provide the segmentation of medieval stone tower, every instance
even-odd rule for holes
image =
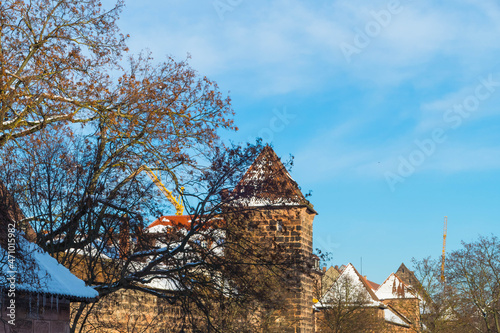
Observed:
[[[301,192],[297,184],[292,178],[276,154],[271,147],[266,146],[250,167],[235,190],[250,193],[246,201],[246,205],[251,208],[252,213],[249,222],[261,241],[272,239],[275,243],[280,244],[280,248],[296,261],[296,265],[287,283],[285,299],[285,310],[280,318],[276,318],[276,322],[279,327],[268,330],[274,332],[314,332],[313,298],[317,271],[315,270],[312,249],[313,220],[317,213]]]
[[[278,296],[280,306],[271,309],[272,314],[266,317],[267,303],[253,307],[249,304],[247,313],[242,313],[235,319],[248,324],[246,328],[258,333],[315,333],[315,324],[313,308],[313,297],[317,296],[315,292],[315,283],[320,272],[314,268],[312,248],[313,221],[316,213],[271,147],[266,146],[249,168],[233,191],[235,198],[231,203],[231,213],[227,214],[229,225],[234,220],[238,234],[243,236],[245,243],[250,240],[253,258],[268,250],[279,252],[284,256],[269,256],[279,260],[270,265],[280,267],[283,258],[291,258],[292,262],[287,262],[284,277],[280,276],[281,284],[273,290],[274,284],[263,292]],[[185,309],[179,304],[172,305],[159,300],[155,296],[132,290],[117,292],[99,301],[94,314],[89,316],[89,332],[98,327],[104,332],[115,332],[114,327],[122,331],[130,331],[130,326],[142,332],[208,332],[201,327],[195,327],[197,312],[192,312],[194,322],[186,321]],[[173,226],[172,221],[176,221],[175,225],[181,226],[190,224],[191,216],[165,216],[150,225],[152,229],[158,225]],[[256,274],[247,280],[259,282],[268,278],[260,267],[252,267],[242,273]],[[241,259],[229,250],[232,246],[227,246],[223,255]],[[235,240],[227,235],[227,244]],[[240,271],[231,273],[236,277]],[[274,247],[266,247],[270,242]],[[226,332],[238,332],[233,329]]]

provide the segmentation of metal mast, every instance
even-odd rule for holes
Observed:
[[[447,228],[447,216],[445,216],[444,219],[443,238],[442,260],[441,267],[441,282],[444,283],[445,281],[444,268],[445,270],[445,250],[446,246]]]

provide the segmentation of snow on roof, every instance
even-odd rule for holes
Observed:
[[[384,310],[383,308],[384,313],[384,317],[385,321],[398,325],[404,326],[406,327],[410,327],[410,325],[394,312],[389,308],[385,308]]]
[[[354,303],[366,306],[384,306],[379,300],[364,278],[359,274],[352,264],[349,264],[342,272],[339,277],[335,280],[330,288],[321,299],[320,303],[324,305],[333,302],[337,302],[339,301],[349,303]]]
[[[148,288],[165,291],[180,291],[185,289],[180,281],[174,277],[167,277],[152,270],[151,274],[145,277],[146,281],[142,282],[142,285]],[[130,262],[130,268],[132,272],[139,272],[144,269],[147,265],[147,263],[139,262]],[[165,265],[161,265],[157,268],[161,271],[163,270],[167,270],[170,268],[174,268]]]
[[[180,291],[186,289],[184,288],[183,288],[179,281],[173,279],[161,277],[162,278],[158,278],[154,279],[150,282],[145,284],[148,288],[157,289],[155,290],[172,291]]]
[[[103,246],[102,240],[98,239],[93,243],[89,244],[82,249],[77,249],[73,248],[70,250],[71,252],[80,255],[94,257],[98,257],[104,259],[114,259],[119,257],[118,248],[112,245],[108,246]]]
[[[246,207],[283,206],[306,206],[314,213],[316,213],[311,203],[305,197],[302,193],[298,185],[292,178],[279,158],[270,146],[265,146],[252,164],[248,169],[233,191],[234,199],[233,203],[242,205]]]
[[[152,234],[161,233],[167,233],[172,227],[173,226],[163,225],[156,225],[152,227],[148,227],[145,231],[147,233],[154,233]]]
[[[16,258],[15,262],[17,274],[16,277],[16,290],[32,293],[43,294],[48,294],[62,296],[72,300],[92,300],[98,297],[98,292],[92,288],[85,285],[85,283],[74,275],[65,267],[57,262],[57,260],[44,251],[37,245],[28,241],[24,237],[20,236],[16,239],[19,247],[23,252],[23,259]],[[12,273],[8,262],[2,261],[0,264],[0,269],[4,277],[9,277]],[[0,256],[7,258],[7,251],[0,247]],[[0,284],[5,288],[10,282],[1,280]]]
[[[385,299],[410,298],[415,298],[417,297],[399,277],[393,273],[392,273],[376,291],[375,293],[378,298],[382,300]]]
[[[176,215],[172,216],[163,216],[156,220],[148,226],[145,230],[146,233],[165,233],[169,232],[173,230],[190,230],[193,224],[192,221],[192,217],[189,215],[181,215],[179,216]],[[201,226],[200,230],[205,230],[220,226],[220,224],[224,221],[220,218],[212,218],[208,220],[199,217],[195,221],[195,225]]]
[[[239,201],[246,206],[251,207],[263,207],[274,206],[278,207],[285,206],[295,206],[299,204],[300,204],[300,202],[296,200],[283,198],[284,199],[257,198],[254,197]]]

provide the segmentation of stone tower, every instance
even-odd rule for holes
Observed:
[[[302,193],[298,185],[292,178],[276,154],[270,146],[266,146],[250,167],[236,188],[235,192],[248,194],[243,198],[244,206],[251,211],[248,222],[255,235],[262,241],[271,240],[280,245],[280,248],[290,256],[298,260],[289,278],[284,302],[287,310],[275,321],[279,324],[279,328],[269,330],[275,332],[314,332],[313,295],[318,272],[314,266],[312,247],[313,219],[317,213]]]
[[[407,286],[413,287],[416,291],[420,291],[418,290],[421,289],[421,285],[419,281],[414,274],[414,272],[410,270],[406,267],[404,263],[402,263],[396,272],[395,275],[399,277]]]

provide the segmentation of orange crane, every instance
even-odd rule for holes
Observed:
[[[447,216],[445,216],[444,219],[443,238],[442,260],[441,267],[441,282],[444,283],[445,281],[444,268],[445,270],[445,250],[446,246],[447,228]]]
[[[181,199],[182,192],[177,198],[173,195],[172,191],[168,190],[166,187],[151,169],[147,165],[143,165],[130,175],[128,178],[133,178],[142,171],[146,171],[147,174],[152,181],[158,188],[166,197],[169,201],[175,207],[177,216],[183,215],[184,210],[184,206],[182,204],[182,197]],[[181,192],[185,189],[181,186]]]

